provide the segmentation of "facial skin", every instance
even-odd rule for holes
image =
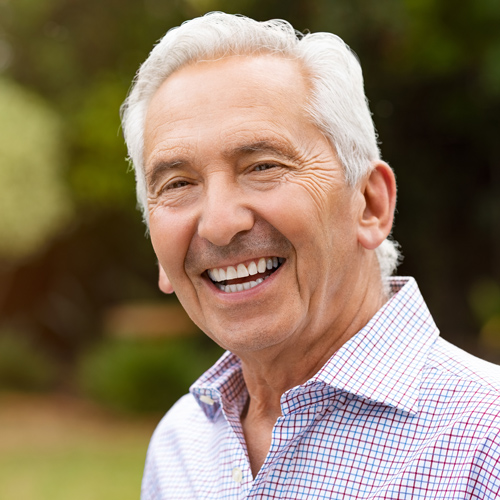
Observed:
[[[390,232],[395,194],[394,178],[388,166],[380,162],[357,188],[348,187],[334,149],[304,111],[308,95],[308,83],[298,63],[273,55],[231,57],[213,62],[201,62],[180,69],[165,81],[151,101],[146,118],[144,163],[148,185],[148,201],[151,239],[160,264],[160,286],[166,293],[174,290],[185,309],[201,329],[220,345],[247,360],[287,358],[290,353],[298,353],[311,372],[370,319],[384,301],[374,249]],[[228,293],[218,288],[208,276],[207,271],[274,257],[282,260],[280,267],[258,286],[234,293]]]

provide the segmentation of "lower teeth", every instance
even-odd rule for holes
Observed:
[[[260,278],[255,281],[252,281],[244,283],[227,285],[217,285],[221,290],[227,293],[231,293],[239,291],[247,290],[252,288],[263,282],[265,278]]]

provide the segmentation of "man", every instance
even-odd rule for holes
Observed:
[[[123,127],[137,179],[138,192],[160,267],[160,288],[166,293],[175,293],[195,323],[228,352],[192,386],[191,391],[172,408],[157,428],[149,449],[142,489],[142,499],[318,498],[355,499],[430,499],[496,498],[499,493],[499,370],[442,341],[413,279],[389,278],[399,258],[394,243],[387,239],[392,227],[396,193],[393,171],[380,158],[358,61],[340,39],[330,34],[298,35],[283,21],[263,23],[215,12],[170,31],[157,45],[141,68],[123,110]]]

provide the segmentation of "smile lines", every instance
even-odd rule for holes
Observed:
[[[252,261],[246,265],[242,263],[235,266],[229,266],[225,268],[214,268],[207,271],[209,277],[216,285],[219,289],[227,293],[231,293],[239,291],[247,290],[256,286],[261,283],[281,265],[285,259],[277,257],[271,257],[269,258],[261,258],[257,261]],[[251,276],[256,276],[256,280],[244,279]],[[226,283],[235,279],[238,282]]]

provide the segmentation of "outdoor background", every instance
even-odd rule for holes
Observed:
[[[117,113],[136,71],[155,43],[170,27],[214,9],[245,14],[260,20],[285,18],[301,31],[331,31],[341,36],[358,55],[364,69],[366,90],[380,138],[383,157],[396,171],[399,193],[394,238],[401,243],[404,259],[398,274],[415,276],[444,338],[496,363],[500,360],[500,2],[494,0],[135,0],[0,0],[0,497],[21,500],[63,499],[110,500],[137,499],[148,439],[159,417],[221,352],[193,326],[172,297],[161,296],[157,289],[157,265],[136,207],[133,174],[129,171]]]

